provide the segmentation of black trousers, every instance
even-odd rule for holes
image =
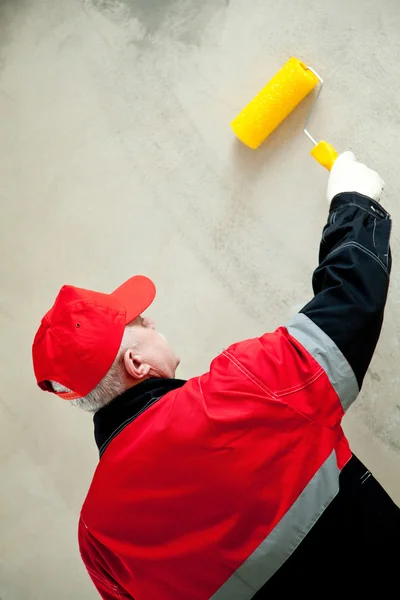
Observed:
[[[382,487],[359,460],[354,455],[340,475],[340,491],[310,532],[287,561],[259,592],[252,599],[261,600],[274,597],[275,593],[285,598],[285,593],[298,595],[304,593],[304,598],[328,598],[353,596],[358,599],[360,594],[379,594],[381,599],[399,596],[400,564],[400,510]]]

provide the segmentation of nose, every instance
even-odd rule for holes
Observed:
[[[144,317],[143,320],[143,326],[147,328],[153,329],[153,330],[155,329],[155,325],[154,321],[150,318],[148,317]]]

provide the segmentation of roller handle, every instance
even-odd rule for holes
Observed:
[[[338,157],[338,154],[332,145],[325,141],[320,141],[313,148],[310,153],[313,158],[324,167],[329,171],[330,171],[334,163]]]

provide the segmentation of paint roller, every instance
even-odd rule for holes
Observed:
[[[253,149],[258,148],[261,144],[306,96],[320,83],[320,88],[304,129],[304,132],[314,145],[311,154],[321,165],[330,170],[338,156],[333,146],[324,140],[317,142],[308,131],[308,127],[324,84],[323,80],[312,68],[307,66],[295,57],[291,57],[281,69],[239,114],[231,123],[232,128],[238,138],[245,144]]]

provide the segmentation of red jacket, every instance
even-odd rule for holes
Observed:
[[[339,473],[352,456],[341,427],[342,415],[357,395],[380,332],[390,270],[388,216],[379,206],[358,195],[344,195],[334,200],[321,251],[321,261],[314,277],[315,299],[284,329],[233,345],[213,360],[209,372],[156,399],[116,427],[103,446],[102,455],[82,510],[79,533],[82,558],[103,599],[168,600],[249,600],[278,571],[308,533],[339,491]],[[370,227],[371,219],[375,219],[375,231]]]

